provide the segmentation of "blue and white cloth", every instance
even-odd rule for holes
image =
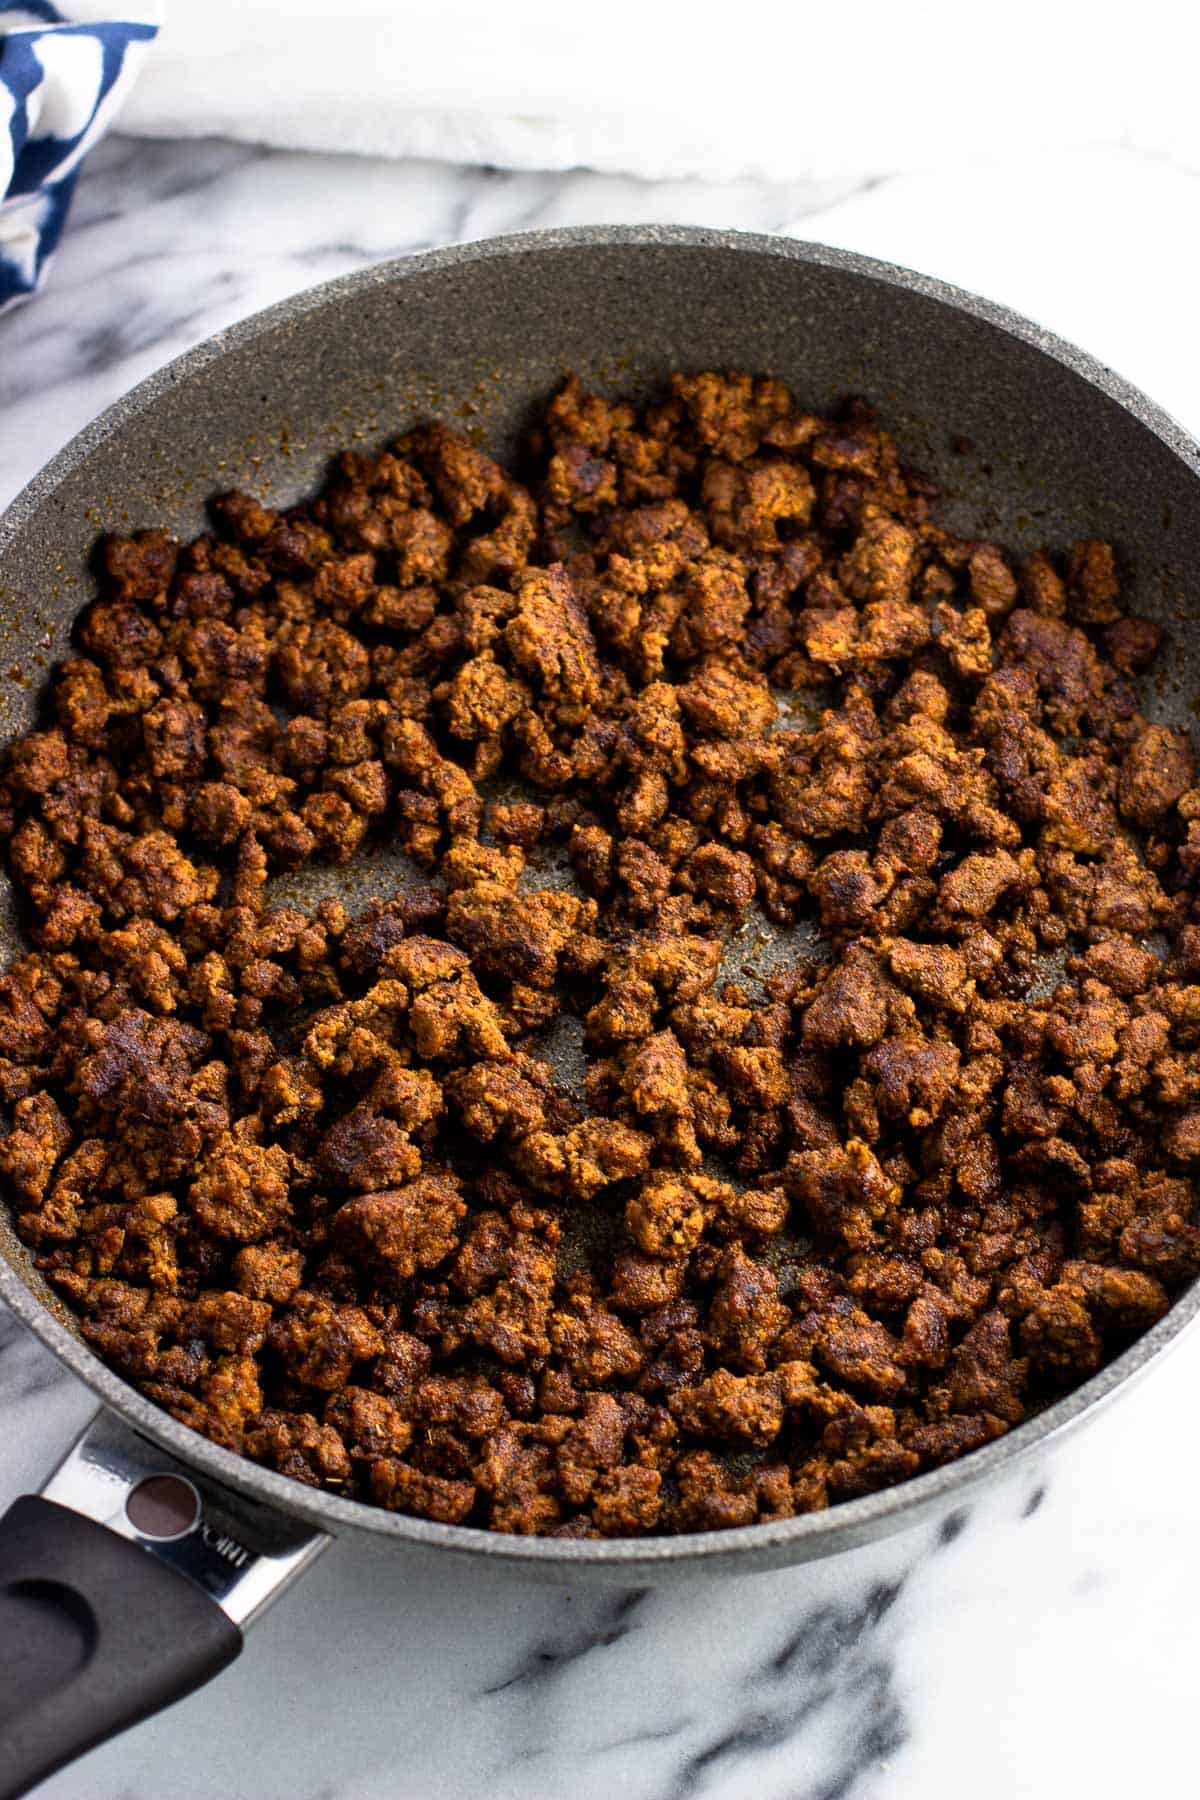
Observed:
[[[21,0],[20,5],[0,4],[0,310],[29,296],[38,285],[61,234],[81,159],[108,127],[158,30],[139,5],[130,9],[141,17],[107,17],[87,0],[75,5],[69,0]]]

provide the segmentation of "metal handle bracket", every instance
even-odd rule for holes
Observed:
[[[142,1548],[194,1582],[239,1626],[247,1626],[329,1544],[328,1536],[229,1490],[215,1488],[104,1409],[97,1413],[43,1487],[42,1496],[94,1520]]]

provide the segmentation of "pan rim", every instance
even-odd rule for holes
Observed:
[[[718,1531],[602,1540],[531,1538],[413,1518],[304,1486],[209,1441],[159,1408],[112,1371],[39,1300],[5,1259],[0,1256],[0,1299],[66,1367],[136,1431],[212,1480],[335,1535],[361,1531],[414,1548],[488,1557],[494,1565],[574,1576],[590,1569],[641,1574],[704,1563],[749,1568],[832,1555],[916,1523],[1081,1423],[1160,1357],[1200,1315],[1200,1281],[1184,1292],[1159,1322],[1090,1379],[999,1439],[946,1465],[824,1512]],[[498,258],[584,249],[716,250],[808,264],[914,293],[1012,337],[1058,363],[1116,404],[1200,478],[1200,446],[1166,410],[1090,354],[1003,305],[899,265],[814,242],[747,232],[672,225],[610,226],[520,232],[406,255],[318,284],[226,327],[150,374],[79,432],[18,494],[0,519],[0,556],[38,509],[93,452],[123,431],[173,386],[282,326],[356,294]]]

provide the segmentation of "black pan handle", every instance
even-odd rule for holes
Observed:
[[[247,1626],[330,1541],[325,1534],[266,1499],[235,1492],[168,1452],[107,1410],[100,1410],[48,1480],[41,1495],[18,1498],[0,1520],[0,1800],[11,1800],[87,1750],[188,1694],[213,1677],[239,1654]]]
[[[76,1757],[196,1689],[235,1659],[244,1644],[241,1630],[199,1586],[136,1544],[77,1512],[39,1496],[23,1496],[0,1518],[0,1800],[12,1800]]]

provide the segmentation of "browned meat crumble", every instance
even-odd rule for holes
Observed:
[[[0,1162],[21,1235],[101,1356],[177,1419],[294,1479],[435,1520],[570,1537],[728,1527],[809,1511],[888,1485],[982,1445],[1094,1370],[1159,1316],[1200,1266],[1191,1174],[1200,1154],[1200,796],[1186,735],[1143,718],[1132,681],[1159,649],[1155,626],[1123,614],[1112,548],[1095,541],[1021,559],[932,522],[932,485],[908,471],[864,404],[815,418],[774,379],[703,373],[641,409],[563,385],[534,432],[523,482],[437,423],[374,455],[344,453],[319,497],[281,515],[238,493],[213,501],[213,532],[181,547],[154,530],[106,542],[102,588],[52,684],[47,722],[12,746],[0,790],[0,822],[34,946],[0,981],[0,1093],[13,1111]],[[272,905],[268,878],[317,858],[343,863],[383,837],[407,850],[425,876],[364,910]],[[728,969],[764,914],[776,930],[814,923],[762,982]],[[570,1087],[545,1054],[577,1020],[587,1072]]]

